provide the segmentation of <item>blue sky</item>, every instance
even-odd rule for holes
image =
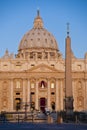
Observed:
[[[6,49],[8,49],[10,53],[12,53],[16,54],[18,49],[19,44],[24,34],[31,29],[32,29],[33,25],[34,18],[36,17],[38,8],[40,10],[40,14],[42,18],[44,23],[44,27],[50,32],[52,33],[57,41],[60,52],[64,55],[63,56],[65,55],[65,44],[66,32],[67,32],[66,28],[66,23],[69,22],[70,24],[70,32],[72,51],[73,49],[74,55],[78,58],[84,58],[84,55],[87,51],[87,0],[0,0],[0,57],[2,57],[3,56]]]

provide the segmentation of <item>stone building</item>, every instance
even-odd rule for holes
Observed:
[[[65,89],[65,60],[59,50],[57,41],[56,40],[53,35],[44,28],[43,21],[38,11],[36,18],[34,19],[34,23],[33,28],[24,35],[20,43],[18,48],[18,52],[15,56],[12,54],[10,54],[7,49],[4,55],[4,56],[0,58],[0,111],[15,111],[19,110],[23,112],[25,104],[27,104],[27,108],[30,112],[31,109],[35,109],[44,111],[44,108],[47,107],[48,109],[57,111],[64,110]],[[71,61],[72,89],[72,93],[74,101],[73,103],[74,109],[74,111],[80,111],[87,110],[87,52],[82,60],[75,57],[73,53],[71,53]]]

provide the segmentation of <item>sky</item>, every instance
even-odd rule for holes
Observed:
[[[74,54],[77,58],[84,58],[84,56],[87,51],[87,0],[0,0],[0,56],[1,58],[4,54],[6,49],[11,53],[17,54],[19,44],[25,33],[32,29],[33,27],[34,18],[37,16],[37,11],[39,8],[40,12],[40,16],[42,17],[44,24],[44,29],[45,27],[48,31],[49,32],[53,34],[58,44],[58,47],[60,51],[63,55],[64,58],[65,54],[65,39],[67,35],[67,24],[68,22],[70,26],[69,27],[71,40],[71,44],[72,50]]]

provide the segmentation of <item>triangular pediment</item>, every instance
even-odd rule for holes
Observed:
[[[54,72],[59,71],[53,67],[49,66],[45,64],[40,64],[36,66],[34,66],[30,69],[25,71],[30,72]]]

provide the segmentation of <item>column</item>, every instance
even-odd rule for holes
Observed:
[[[23,104],[25,104],[26,100],[26,88],[25,79],[23,79]]]
[[[85,82],[86,85],[86,111],[87,109],[87,80],[85,81],[86,83]]]
[[[10,85],[10,93],[11,91],[10,96],[10,110],[13,111],[13,103],[14,105],[13,98],[13,80],[11,78]]]
[[[25,51],[23,54],[24,60],[25,58]]]
[[[56,107],[56,111],[59,111],[59,104],[60,106],[59,101],[59,97],[60,99],[59,94],[59,88],[58,79],[56,79],[56,93],[55,91],[56,97],[56,102],[55,103]]]
[[[64,99],[62,98],[64,98],[63,89],[63,82],[64,81],[60,80],[60,110],[63,110],[63,103]]]
[[[86,78],[84,83],[85,85],[85,97],[84,95],[85,103],[85,108],[83,109],[87,110],[87,81]]]
[[[36,51],[36,60],[35,58],[36,62],[38,59],[38,55]]]
[[[48,106],[47,105],[48,109],[52,108],[50,106],[50,80],[48,78],[48,82],[47,95],[47,104]]]
[[[42,61],[44,58],[44,52],[42,52]]]
[[[30,60],[30,51],[28,54],[28,60]]]
[[[78,79],[77,79],[75,80],[74,81],[74,110],[77,111],[78,110],[77,105],[78,104],[77,99],[77,95],[78,97],[77,92],[77,85]]]
[[[48,52],[48,62],[50,59],[50,52]]]
[[[38,97],[38,81],[36,79],[36,83],[35,94],[35,109],[39,110],[38,109],[38,100],[39,102]]]
[[[77,84],[76,86],[77,82],[78,81],[74,80],[72,82],[72,90],[74,102],[73,103],[74,112],[75,111],[77,110]]]
[[[29,111],[30,109],[31,97],[30,86],[30,82],[28,78],[27,87],[27,102],[29,106],[28,109],[29,107]]]

